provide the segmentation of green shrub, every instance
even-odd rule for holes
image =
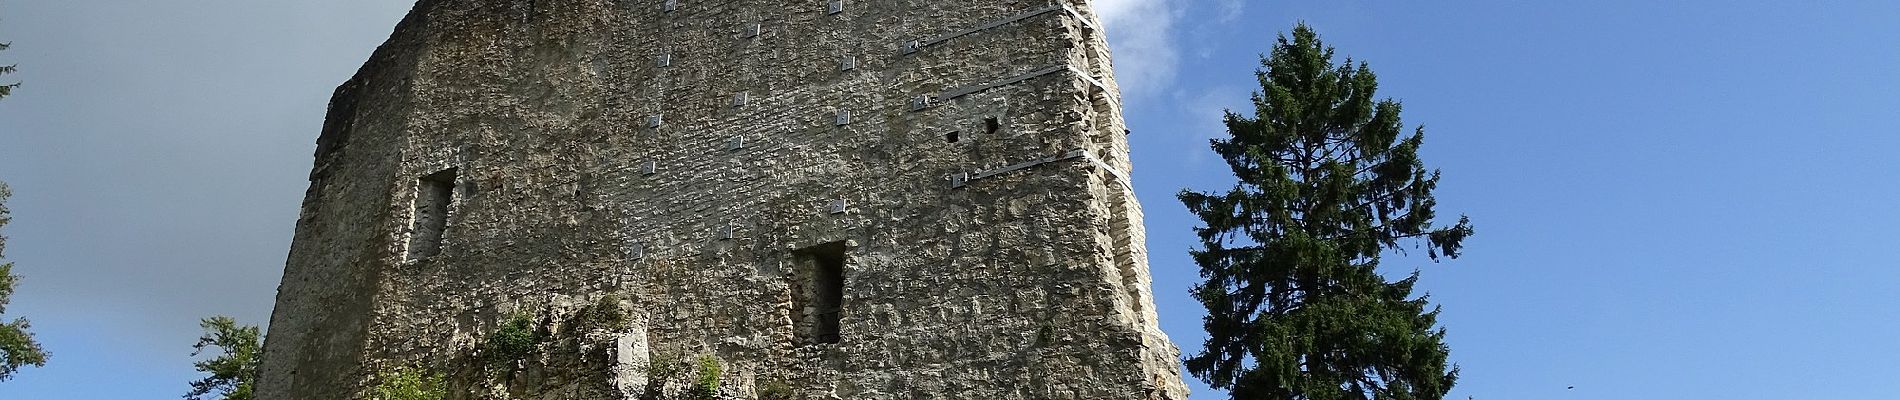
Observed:
[[[699,360],[699,367],[697,383],[697,391],[700,399],[712,399],[718,394],[721,383],[721,379],[722,367],[717,359],[711,355],[702,355]]]
[[[595,304],[583,310],[579,316],[585,326],[589,328],[602,328],[610,330],[625,330],[630,322],[627,314],[621,305],[621,298],[614,294],[608,294],[597,299]]]
[[[488,336],[483,346],[482,355],[487,361],[496,366],[509,367],[515,362],[526,358],[535,352],[539,339],[535,331],[533,315],[525,313],[515,315],[505,322]]]
[[[663,353],[654,354],[648,365],[647,371],[648,381],[643,394],[639,399],[644,400],[660,400],[666,382],[674,379],[683,372],[681,358]]]
[[[671,379],[679,375],[683,371],[680,367],[682,360],[676,357],[661,354],[656,356],[649,363],[647,373],[651,380],[657,381]]]
[[[378,384],[373,388],[370,400],[443,400],[446,396],[445,378],[440,374],[428,373],[418,368],[399,367],[393,370],[381,372],[377,376]]]
[[[780,380],[775,380],[764,384],[760,387],[757,394],[759,400],[794,400],[796,395],[794,390],[787,382]]]

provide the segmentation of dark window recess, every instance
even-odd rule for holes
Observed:
[[[959,139],[960,132],[953,131],[946,134],[945,137],[946,141],[950,143],[958,143]]]
[[[413,225],[407,248],[407,259],[413,261],[433,256],[439,253],[454,197],[456,169],[449,169],[419,178],[417,195],[413,203]]]
[[[791,288],[793,295],[794,328],[800,335],[800,344],[832,344],[840,342],[840,314],[843,307],[844,270],[846,259],[845,252],[846,248],[843,242],[835,242],[801,250],[796,253],[797,268],[794,274]]]
[[[987,134],[993,134],[997,133],[1000,128],[1000,120],[996,117],[989,117],[985,119],[985,126]]]

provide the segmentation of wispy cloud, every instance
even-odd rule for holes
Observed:
[[[1205,151],[1206,140],[1226,137],[1227,133],[1224,121],[1225,113],[1229,111],[1244,115],[1252,115],[1251,92],[1247,87],[1228,85],[1219,85],[1195,92],[1176,92],[1172,95],[1174,103],[1180,106],[1181,113],[1188,118],[1184,133],[1195,139],[1187,141],[1195,151],[1187,153],[1189,163],[1197,166],[1208,160],[1209,153]]]
[[[1240,17],[1244,12],[1246,3],[1242,0],[1222,0],[1218,2],[1219,15],[1218,19],[1219,23],[1224,24],[1232,23]]]
[[[1094,8],[1107,27],[1111,49],[1113,53],[1117,80],[1126,97],[1137,98],[1160,95],[1175,82],[1180,57],[1176,44],[1176,24],[1183,12],[1167,0],[1099,0],[1093,2]]]

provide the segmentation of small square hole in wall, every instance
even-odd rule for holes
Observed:
[[[945,140],[949,143],[955,143],[959,142],[959,138],[960,132],[954,131],[950,131],[945,136]]]
[[[1000,122],[998,117],[987,117],[985,120],[985,130],[986,134],[996,134],[1000,129]]]

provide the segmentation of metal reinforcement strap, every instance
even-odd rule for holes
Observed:
[[[1082,149],[1077,149],[1057,155],[1049,156],[996,168],[956,174],[951,176],[951,188],[961,188],[973,181],[1046,164],[1076,159],[1084,159],[1094,166],[1110,173],[1117,182],[1132,188],[1129,177],[1111,166],[1104,161]]]
[[[1051,66],[1009,78],[1004,78],[998,82],[982,83],[978,85],[967,85],[946,91],[936,97],[920,97],[924,102],[914,102],[909,110],[922,110],[935,105],[940,100],[952,100],[983,91],[1030,80],[1067,70],[1085,82],[1103,91],[1108,91],[1108,83],[1104,83],[1071,64],[1058,64],[1058,66]]]
[[[1067,68],[1079,77],[1091,84],[1104,91],[1109,90],[1106,84],[1085,71],[1073,65],[1068,65]]]
[[[1060,5],[1067,13],[1076,18],[1077,21],[1086,27],[1093,30],[1099,30],[1099,28],[1078,10],[1072,6],[1066,3]]]
[[[1087,152],[1083,152],[1082,157],[1095,166],[1107,172],[1115,178],[1115,180],[1131,190],[1132,190],[1132,181],[1130,177],[1118,169],[1114,168],[1103,160]]]
[[[1038,77],[1069,69],[1065,66],[1053,66],[1040,69],[998,81],[983,84],[961,87],[949,90],[938,96],[937,100],[950,100],[971,94],[999,87],[1013,84]]]
[[[1072,6],[1065,4],[1051,4],[1051,5],[1017,14],[1013,16],[931,38],[906,43],[903,47],[904,54],[910,54],[929,46],[940,44],[956,38],[1018,22],[1045,14],[1061,11],[1073,16],[1082,24],[1091,29],[1097,29],[1095,25],[1091,22]]]

